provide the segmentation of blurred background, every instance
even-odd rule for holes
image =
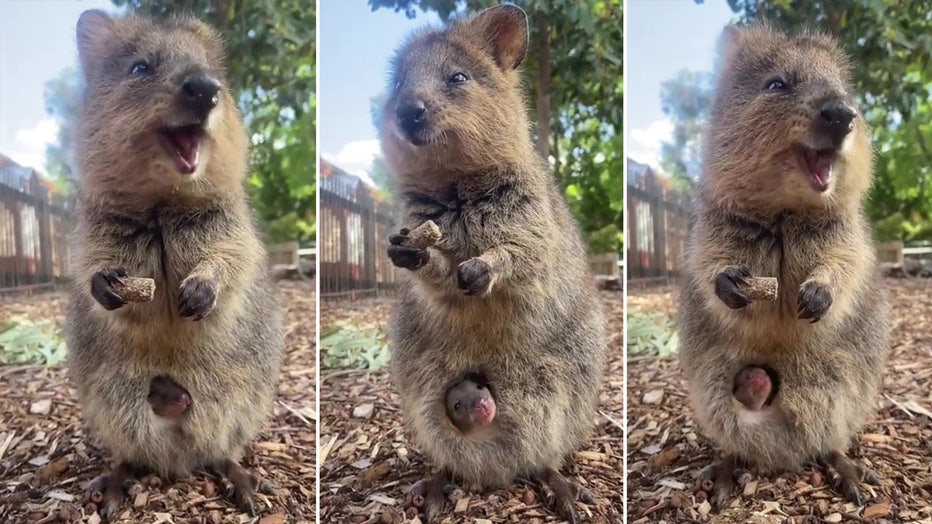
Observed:
[[[630,105],[628,116],[628,238],[627,249],[628,279],[634,284],[663,283],[676,274],[686,228],[686,218],[692,186],[701,169],[701,136],[709,114],[714,89],[712,73],[720,33],[727,23],[765,20],[789,31],[812,26],[833,34],[853,59],[856,91],[862,112],[870,125],[876,154],[874,183],[866,207],[879,244],[879,256],[896,270],[915,274],[932,275],[932,155],[929,142],[932,138],[932,103],[929,94],[932,89],[932,2],[925,0],[910,1],[886,0],[863,2],[858,0],[808,1],[777,0],[669,1],[630,0],[626,7],[633,21],[627,38],[631,51],[627,56],[629,97],[639,102]]]

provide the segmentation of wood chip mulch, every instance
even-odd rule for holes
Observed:
[[[322,522],[371,523],[420,523],[423,517],[414,506],[407,507],[405,492],[412,484],[430,474],[430,466],[404,432],[397,397],[384,370],[369,372],[322,369],[320,390],[321,430],[321,501],[320,514]],[[618,523],[622,522],[623,464],[623,304],[621,292],[602,292],[610,325],[610,363],[601,395],[597,425],[587,443],[575,455],[575,464],[568,474],[571,479],[590,490],[597,501],[597,505],[576,504],[583,523]],[[470,523],[474,524],[559,522],[558,518],[542,505],[538,491],[533,486],[517,483],[506,489],[482,492],[465,485],[453,492],[443,523]],[[391,299],[369,299],[355,302],[321,302],[321,331],[337,320],[386,325],[392,306]]]
[[[164,487],[160,479],[151,476],[132,486],[124,510],[114,522],[167,523],[250,523],[271,524],[315,522],[316,458],[315,364],[315,288],[312,282],[282,282],[280,286],[287,309],[287,349],[273,415],[249,450],[243,463],[252,473],[272,483],[274,495],[260,495],[260,517],[252,518],[239,512],[219,494],[218,486],[207,476],[194,476]],[[39,366],[9,366],[0,368],[0,523],[80,522],[93,524],[102,521],[92,505],[87,507],[83,488],[90,479],[111,469],[109,457],[85,436],[75,394],[62,368],[46,368]],[[63,321],[64,294],[52,293],[29,297],[0,298],[0,322],[12,315]]]
[[[743,487],[722,513],[711,512],[703,493],[694,490],[699,469],[720,458],[714,446],[702,436],[692,420],[686,385],[675,358],[632,357],[628,362],[629,390],[628,521],[634,523],[663,522],[781,523],[852,522],[932,522],[932,369],[932,281],[887,278],[886,282],[895,315],[892,348],[877,412],[859,434],[859,444],[849,455],[881,476],[882,486],[862,485],[867,504],[859,507],[844,500],[830,487],[824,471],[817,468],[766,476],[744,473],[738,481]],[[675,308],[676,290],[661,289],[637,292],[629,296],[628,314],[660,312],[671,313]]]

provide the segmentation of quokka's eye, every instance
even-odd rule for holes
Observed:
[[[764,91],[786,91],[788,87],[786,82],[782,79],[778,77],[774,77],[766,81],[764,85]]]
[[[462,409],[462,405],[460,402],[456,402],[454,406],[454,410],[457,411],[461,410]]]
[[[464,83],[468,81],[468,77],[464,73],[458,72],[451,76],[448,80],[448,84],[460,84]]]
[[[129,73],[132,76],[136,76],[148,73],[151,69],[150,65],[146,61],[142,60],[137,60],[131,65]]]

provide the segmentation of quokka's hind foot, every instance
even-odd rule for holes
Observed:
[[[738,465],[738,459],[733,455],[726,455],[721,461],[709,465],[701,470],[698,478],[698,482],[713,481],[713,491],[711,495],[710,501],[714,508],[720,510],[726,506],[734,491],[735,487],[735,482],[734,475]]]
[[[235,504],[238,509],[253,517],[258,514],[258,501],[256,495],[256,489],[260,484],[258,480],[243,467],[234,461],[227,459],[211,465],[207,468],[209,472],[217,476],[225,487],[225,494],[229,500]]]
[[[860,488],[861,481],[873,485],[881,485],[878,477],[873,471],[859,466],[840,451],[834,451],[821,458],[820,461],[830,475],[834,489],[840,493],[849,501],[859,506],[864,504],[865,499]]]
[[[596,501],[590,492],[574,484],[553,468],[546,468],[533,479],[538,483],[544,501],[558,516],[572,524],[578,524],[580,520],[575,504],[577,499],[587,504],[592,504]]]
[[[416,482],[406,493],[407,500],[417,507],[423,509],[427,524],[431,524],[440,520],[445,509],[449,494],[455,489],[451,476],[446,472],[441,471],[427,478]]]
[[[86,490],[89,501],[97,505],[98,513],[104,522],[108,522],[118,515],[123,506],[126,491],[127,483],[148,473],[148,469],[123,462],[110,472],[99,476],[94,479],[87,485]]]

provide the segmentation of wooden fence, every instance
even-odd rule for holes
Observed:
[[[370,188],[357,177],[337,170],[330,165],[326,169],[322,163],[319,191],[319,218],[317,238],[318,275],[321,298],[354,298],[379,295],[394,290],[396,279],[395,269],[388,258],[385,251],[388,235],[392,232],[393,222],[390,207],[375,196]]]
[[[626,201],[627,224],[626,237],[626,257],[627,277],[629,285],[667,284],[679,274],[688,228],[689,200],[673,193],[665,181],[648,169],[632,177],[629,176]]]
[[[23,180],[18,174],[8,170],[0,170],[0,293],[38,290],[51,287],[62,281],[66,274],[66,265],[68,256],[67,233],[68,222],[67,213],[61,202],[53,199],[35,172]]]

